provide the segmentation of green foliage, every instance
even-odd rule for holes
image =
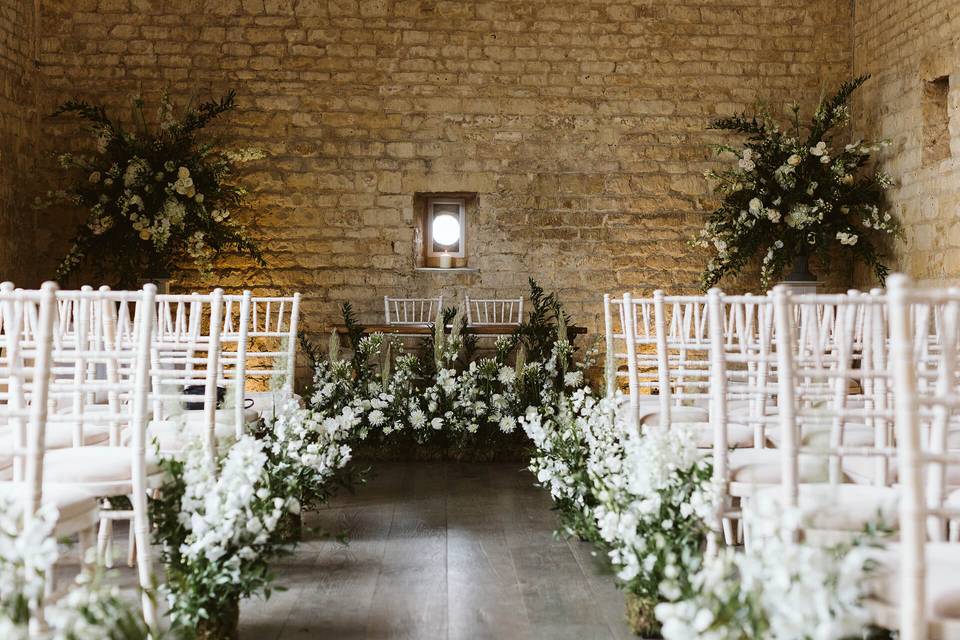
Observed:
[[[307,335],[304,331],[300,330],[297,335],[299,347],[301,351],[307,358],[310,364],[311,368],[314,368],[321,359],[320,349],[314,343],[310,341]]]
[[[514,343],[523,347],[529,359],[535,361],[545,361],[550,358],[554,346],[559,339],[566,339],[566,328],[570,323],[570,317],[565,311],[556,293],[546,293],[543,289],[533,278],[529,278],[531,310],[527,318],[514,332]]]

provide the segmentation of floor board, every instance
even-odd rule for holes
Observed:
[[[554,537],[556,521],[548,494],[533,485],[534,478],[517,464],[416,463],[376,463],[370,484],[336,497],[326,509],[307,515],[305,540],[292,555],[274,563],[278,585],[285,588],[267,600],[253,599],[241,605],[241,640],[309,639],[314,640],[494,640],[623,640],[632,637],[623,620],[623,599],[605,562],[586,544]],[[132,570],[122,569],[119,579],[129,587],[136,583]],[[349,542],[345,545],[320,532],[347,534]]]

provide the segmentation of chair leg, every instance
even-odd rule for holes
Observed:
[[[132,520],[129,521],[128,538],[128,545],[127,566],[133,568],[137,561],[137,543],[134,524]]]
[[[79,561],[82,569],[90,566],[91,562],[95,563],[99,561],[99,548],[95,526],[80,531],[78,535]],[[91,555],[91,551],[95,551],[95,555]]]
[[[724,541],[727,546],[736,546],[736,533],[733,521],[726,516],[722,521]]]
[[[113,558],[112,549],[112,539],[113,531],[112,520],[105,518],[101,518],[97,536],[97,559],[99,563],[108,568],[112,567]],[[109,510],[110,506],[109,501],[104,501],[104,508]]]
[[[140,586],[144,620],[155,638],[158,625],[157,607],[154,598],[154,590],[153,561],[150,537],[151,533],[146,492],[144,487],[136,487],[139,483],[135,482],[135,492],[131,497],[133,509],[133,519],[131,523],[136,548],[138,577]]]

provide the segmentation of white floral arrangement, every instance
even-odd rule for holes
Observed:
[[[72,99],[59,106],[53,115],[75,115],[85,121],[97,144],[92,155],[62,154],[58,157],[62,168],[76,172],[76,179],[69,189],[49,193],[47,202],[38,201],[38,206],[50,206],[57,200],[83,209],[87,215],[74,236],[72,246],[57,271],[57,279],[63,279],[89,260],[100,272],[110,268],[126,287],[134,284],[137,279],[167,277],[178,264],[192,263],[204,271],[210,270],[214,259],[228,249],[243,252],[263,266],[262,254],[234,213],[243,206],[248,191],[235,182],[241,164],[264,157],[264,152],[256,149],[222,149],[216,143],[197,140],[206,125],[236,107],[235,92],[230,91],[222,99],[188,107],[178,116],[169,95],[165,93],[160,98],[155,127],[148,124],[143,101],[138,95],[132,99],[134,127],[127,127],[109,117],[103,107]]]
[[[51,570],[58,556],[57,544],[53,536],[53,530],[57,521],[58,513],[51,505],[45,505],[28,521],[24,522],[21,502],[4,496],[0,501],[0,637],[17,639],[29,637],[28,626],[32,612],[43,599],[47,573]]]
[[[285,485],[287,494],[308,506],[324,501],[329,497],[331,480],[336,473],[347,465],[353,456],[350,443],[356,439],[361,422],[361,414],[348,405],[335,415],[325,415],[308,408],[301,408],[295,399],[290,399],[281,405],[274,419],[265,426],[265,438],[270,469],[275,478],[275,483]]]
[[[866,170],[871,156],[887,143],[858,141],[845,143],[841,129],[849,122],[849,96],[869,78],[862,76],[844,83],[833,97],[821,103],[806,131],[801,130],[798,107],[793,107],[793,123],[784,130],[765,110],[756,116],[740,115],[715,121],[711,128],[730,131],[746,136],[747,142],[740,148],[718,144],[717,151],[736,159],[736,167],[719,172],[709,170],[706,175],[723,201],[711,215],[693,244],[714,252],[702,276],[703,289],[713,286],[725,275],[738,273],[755,257],[761,257],[760,278],[765,287],[796,259],[817,255],[825,265],[835,252],[859,259],[872,269],[882,284],[888,272],[879,243],[884,237],[899,233],[899,224],[884,207],[884,191],[893,183],[886,174]]]
[[[591,452],[605,447],[617,438],[618,423],[615,417],[625,405],[622,393],[613,398],[596,399],[587,388],[579,388],[568,396],[560,396],[558,404],[527,408],[527,413],[518,420],[534,447],[529,467],[540,485],[549,490],[559,514],[561,532],[600,545],[605,543],[599,534],[594,513],[597,503],[587,468]]]
[[[714,523],[719,492],[712,478],[712,466],[697,448],[694,435],[682,426],[646,429],[639,433],[630,429],[629,423],[620,419],[618,437],[597,441],[587,465],[597,503],[594,511],[600,536],[608,548],[609,557],[623,586],[638,607],[638,631],[655,630],[652,608],[659,602],[675,600],[687,593],[689,573],[697,567],[705,549],[706,538]]]
[[[667,640],[698,638],[705,640],[743,640],[760,637],[775,640],[834,640],[861,636],[870,616],[863,603],[866,596],[874,544],[869,538],[828,546],[796,542],[792,536],[804,517],[798,510],[784,510],[771,501],[764,500],[746,516],[753,540],[747,551],[725,547],[718,555],[706,558],[701,569],[692,577],[690,595],[683,599],[658,605],[655,614],[662,624],[662,635]]]
[[[25,640],[38,637],[30,628],[30,623],[44,599],[48,579],[59,556],[59,549],[53,534],[58,517],[57,510],[50,504],[43,505],[27,522],[23,517],[22,502],[6,496],[0,499],[0,638],[7,640]],[[121,599],[118,587],[104,585],[102,573],[84,570],[63,598],[43,608],[47,625],[45,636],[51,640],[147,640],[148,632],[144,623],[127,603]]]
[[[276,483],[270,472],[265,442],[245,435],[222,454],[213,469],[200,442],[193,442],[184,449],[181,459],[167,459],[165,463],[170,478],[163,487],[158,500],[154,501],[152,515],[166,568],[167,579],[164,585],[174,628],[195,628],[199,625],[215,623],[224,612],[235,611],[239,600],[259,592],[268,592],[272,578],[267,562],[285,550],[273,533],[286,513],[299,511],[299,503]]]

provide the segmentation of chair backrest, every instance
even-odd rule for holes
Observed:
[[[301,297],[300,293],[285,297],[268,297],[252,296],[251,292],[245,291],[240,295],[226,295],[222,339],[229,343],[237,343],[237,353],[244,351],[246,356],[242,372],[234,368],[235,375],[241,375],[249,382],[254,382],[274,390],[289,394],[293,394],[296,365],[296,357]],[[228,362],[232,360],[225,352]]]
[[[138,403],[147,403],[150,371],[150,343],[155,324],[155,286],[149,285],[140,291],[113,291],[106,287],[96,291],[89,287],[78,290],[66,290],[57,292],[60,309],[69,311],[56,317],[55,324],[68,323],[75,328],[69,331],[54,329],[52,360],[53,380],[50,387],[51,400],[67,407],[66,411],[51,414],[48,419],[50,425],[61,422],[70,424],[73,430],[73,446],[85,446],[87,429],[108,427],[111,444],[119,445],[123,428],[128,427],[131,446],[145,440],[146,418],[137,419]]]
[[[928,637],[926,573],[928,559],[925,548],[928,535],[941,540],[947,519],[960,517],[960,510],[946,506],[943,488],[947,465],[960,464],[960,454],[947,450],[947,427],[957,420],[960,403],[957,381],[960,371],[960,289],[919,291],[905,275],[895,274],[888,279],[888,303],[890,330],[890,353],[899,459],[899,478],[901,486],[900,519],[900,596],[899,600],[900,620],[899,637],[904,640],[920,640]]]
[[[465,300],[468,326],[514,325],[519,326],[523,320],[523,297],[508,299],[475,299],[465,296]]]
[[[608,382],[608,394],[612,395],[621,378],[626,377],[629,391],[631,420],[636,424],[639,419],[641,393],[643,389],[658,390],[660,385],[657,354],[657,337],[654,326],[653,298],[635,298],[628,292],[618,299],[608,295],[604,296]],[[621,368],[621,361],[627,365],[625,373]],[[669,403],[669,398],[660,400]]]
[[[853,292],[835,295],[791,294],[783,285],[773,291],[778,376],[782,475],[786,504],[797,507],[799,491],[799,458],[801,454],[828,457],[829,482],[836,485],[842,481],[844,458],[875,459],[875,484],[886,484],[889,459],[896,454],[889,437],[892,415],[886,402],[887,344],[882,318],[885,301],[882,296]],[[852,427],[872,430],[873,443],[848,446],[845,433]],[[813,446],[803,446],[802,436],[809,429],[828,433],[828,440]]]
[[[776,425],[777,417],[768,414],[766,409],[777,391],[772,363],[772,302],[769,296],[726,296],[718,289],[711,289],[707,295],[708,333],[710,341],[710,389],[709,418],[713,434],[713,454],[714,476],[724,486],[729,482],[728,463],[728,428],[732,421],[731,406],[746,404],[746,410],[737,411],[736,422],[751,427],[754,432],[754,448],[766,447],[766,432],[768,425]]]
[[[384,296],[385,325],[428,325],[434,322],[439,311],[443,309],[443,295],[433,298],[403,298]]]
[[[658,396],[659,424],[670,425],[671,407],[689,400],[705,400],[709,398],[709,339],[705,296],[667,296],[658,289],[651,298],[635,298],[629,293],[624,294],[622,301],[616,308],[619,313],[620,326],[624,340],[632,419],[637,423],[640,418],[640,395],[643,388],[655,389]],[[608,316],[608,344],[620,336],[612,330],[613,310],[605,310],[605,320]],[[655,367],[655,378],[650,374]]]
[[[23,512],[26,519],[32,518],[42,503],[43,466],[45,446],[45,433],[49,403],[49,390],[51,379],[51,357],[56,309],[56,284],[47,281],[39,291],[14,290],[12,283],[5,282],[0,285],[0,349],[3,353],[0,363],[0,375],[6,383],[5,389],[0,390],[0,414],[11,428],[13,437],[14,479],[23,482]],[[36,319],[28,339],[25,334],[26,319],[32,316]]]
[[[211,294],[165,294],[158,297],[158,305],[161,315],[151,342],[151,396],[154,419],[176,418],[185,405],[202,402],[203,416],[202,421],[205,450],[213,460],[216,456],[216,428],[218,401],[218,386],[227,384],[220,363],[222,348],[225,304],[223,290],[215,289]],[[243,378],[236,377],[233,384],[243,386]],[[245,359],[245,351],[237,353],[237,359]],[[242,391],[236,401],[242,406]],[[235,427],[239,434],[243,424]],[[194,392],[199,389],[203,391],[202,395]]]

